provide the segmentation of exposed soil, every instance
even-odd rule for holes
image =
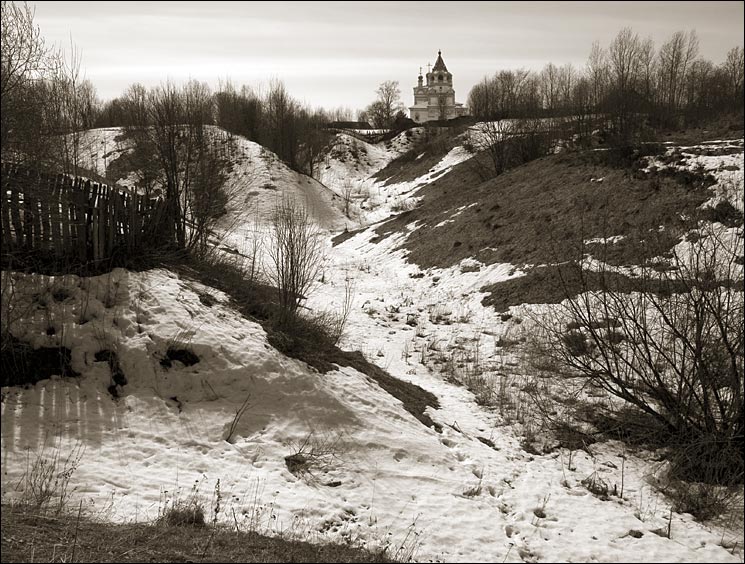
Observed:
[[[35,349],[30,345],[19,340],[12,336],[7,336],[3,338],[2,357],[0,362],[1,370],[0,380],[3,386],[16,386],[36,383],[54,376],[67,377],[80,376],[71,367],[71,350],[64,347],[42,347]]]

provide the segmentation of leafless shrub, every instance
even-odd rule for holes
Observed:
[[[276,288],[278,293],[280,325],[286,325],[295,317],[300,306],[318,275],[323,257],[320,234],[304,206],[291,199],[284,199],[275,208],[272,217],[270,241],[267,253],[270,263],[266,273],[267,277]]]
[[[349,218],[351,218],[350,213],[350,207],[355,194],[357,192],[357,188],[351,180],[347,179],[342,185],[341,192],[342,201],[344,205],[344,214]]]
[[[334,345],[338,345],[344,335],[345,328],[354,303],[354,296],[355,288],[354,279],[348,275],[345,277],[344,298],[341,307],[338,311],[325,311],[315,315],[312,320],[317,327],[327,336]]]
[[[603,500],[609,500],[609,487],[607,481],[602,478],[595,470],[594,472],[580,482],[592,493]]]
[[[338,459],[343,450],[343,434],[339,432],[334,433],[318,434],[314,431],[310,431],[300,442],[291,444],[292,454],[285,457],[285,462],[289,471],[294,474],[315,480],[317,473],[326,471],[334,461]]]
[[[541,354],[560,366],[564,376],[586,391],[596,388],[630,405],[650,419],[671,437],[669,443],[675,445],[677,454],[671,458],[675,474],[681,478],[724,484],[742,480],[743,400],[743,305],[742,270],[738,262],[742,252],[742,230],[726,238],[713,230],[707,231],[697,240],[675,252],[674,269],[659,273],[643,268],[635,293],[613,284],[605,277],[601,291],[587,291],[566,300],[552,312],[533,315]],[[611,330],[607,319],[616,320],[617,325]],[[569,324],[576,328],[568,333],[565,328]],[[682,455],[694,449],[694,456]],[[586,276],[578,265],[581,277]],[[608,403],[606,409],[616,410]]]
[[[58,514],[66,509],[70,496],[74,490],[69,487],[72,476],[79,466],[84,453],[83,445],[77,444],[71,448],[67,455],[63,455],[58,447],[51,455],[47,455],[44,446],[36,453],[27,452],[25,472],[19,482],[18,487],[21,491],[20,503],[44,512],[49,511]]]

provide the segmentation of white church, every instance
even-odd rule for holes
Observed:
[[[418,78],[418,83],[414,90],[414,105],[408,108],[410,117],[415,122],[422,123],[434,120],[443,120],[456,118],[468,114],[467,108],[461,103],[455,103],[455,93],[452,83],[452,75],[447,69],[441,55],[441,51],[438,51],[438,57],[434,66],[426,73],[426,85],[424,84],[421,69]]]

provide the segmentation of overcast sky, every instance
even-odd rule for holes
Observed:
[[[154,86],[169,77],[177,82],[192,77],[216,85],[219,78],[231,77],[234,83],[258,86],[274,77],[282,79],[293,96],[314,106],[362,108],[375,98],[375,89],[383,80],[399,80],[405,105],[413,104],[412,91],[420,66],[435,62],[439,48],[453,77],[457,101],[465,102],[471,86],[497,69],[525,67],[539,70],[546,62],[583,64],[595,39],[606,47],[622,27],[630,26],[642,37],[650,36],[658,47],[675,31],[695,29],[700,37],[700,55],[719,64],[731,47],[743,44],[743,2],[296,2],[54,2],[30,3],[36,6],[36,20],[47,42],[69,47],[70,37],[82,52],[84,69],[103,100],[119,95],[132,81]]]

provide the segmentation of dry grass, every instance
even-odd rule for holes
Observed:
[[[71,562],[74,555],[76,561],[89,562],[386,562],[393,561],[384,554],[368,552],[360,548],[336,544],[315,544],[266,536],[251,532],[238,532],[222,527],[187,527],[170,525],[130,524],[117,524],[99,523],[84,517],[77,527],[76,516],[49,517],[3,505],[1,514],[2,534],[2,562]]]
[[[456,137],[464,131],[464,127],[450,128],[432,128],[427,128],[413,141],[410,149],[392,161],[385,167],[372,176],[379,180],[386,180],[387,184],[410,181],[426,173],[434,166],[454,147],[458,144]]]
[[[596,291],[611,287],[624,291],[639,291],[652,285],[654,291],[669,291],[671,285],[639,280],[614,272],[598,272],[580,269],[572,265],[530,268],[525,275],[486,286],[482,289],[491,293],[482,300],[483,305],[494,307],[497,312],[506,312],[510,306],[522,304],[557,304],[584,291]]]
[[[36,452],[26,451],[26,458],[25,471],[14,488],[18,493],[14,501],[14,506],[20,510],[26,510],[37,514],[58,515],[65,511],[71,496],[75,488],[71,486],[71,479],[78,467],[84,454],[84,447],[80,444],[76,444],[65,454],[53,447],[48,452],[44,445]]]
[[[745,133],[744,123],[742,109],[739,113],[723,115],[697,127],[690,126],[686,128],[665,130],[658,132],[658,136],[662,140],[685,145],[690,145],[710,141],[723,139],[742,138]]]
[[[417,220],[419,227],[408,236],[402,247],[410,251],[409,260],[423,267],[449,267],[468,257],[473,257],[486,264],[505,262],[516,264],[556,263],[577,256],[577,241],[616,235],[627,235],[613,250],[615,263],[635,264],[639,255],[655,256],[657,249],[643,249],[642,240],[648,238],[649,230],[665,226],[663,233],[673,233],[696,223],[697,209],[711,194],[704,186],[683,184],[674,178],[665,176],[648,177],[595,161],[581,153],[570,153],[540,158],[483,183],[468,160],[417,192],[422,198],[417,208],[380,226],[377,230],[378,240],[392,233],[406,231],[406,225]],[[442,219],[453,215],[457,208],[478,204],[465,209],[450,222],[440,225]],[[678,240],[659,238],[659,244],[664,251]],[[601,177],[603,182],[590,182]]]

